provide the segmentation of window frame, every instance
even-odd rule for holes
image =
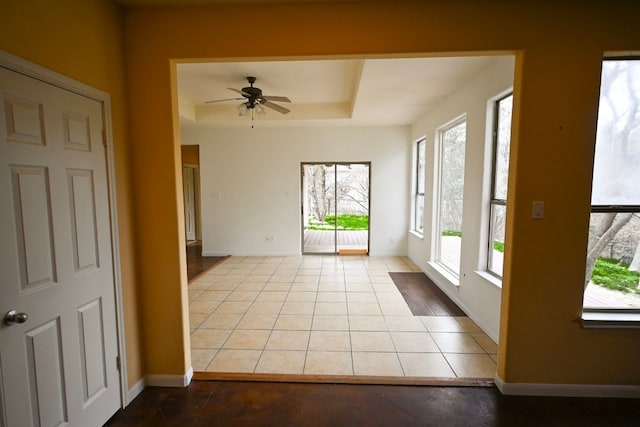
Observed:
[[[494,246],[494,211],[497,206],[504,206],[506,216],[507,197],[508,195],[506,190],[504,199],[496,197],[496,185],[497,163],[500,122],[500,103],[511,96],[513,104],[513,90],[510,91],[494,99],[492,104],[493,108],[492,135],[491,180],[489,199],[489,212],[488,239],[487,243],[488,247],[486,267],[486,272],[501,280],[502,278],[502,272],[498,273],[492,269]],[[509,164],[507,162],[507,177]],[[511,146],[511,138],[508,145]]]
[[[442,268],[448,273],[452,275],[457,280],[460,276],[460,272],[461,264],[458,266],[458,271],[446,262],[442,260],[442,220],[442,192],[444,161],[444,144],[446,132],[460,125],[465,124],[465,144],[463,173],[466,166],[466,146],[467,140],[466,129],[468,124],[466,114],[465,114],[453,120],[438,128],[437,133],[438,153],[437,168],[437,191],[434,192],[435,202],[437,209],[433,225],[435,238],[435,255],[433,258],[436,264]],[[464,192],[464,177],[463,179],[463,194]]]
[[[640,308],[610,307],[584,307],[584,296],[586,293],[586,287],[583,292],[582,309],[582,325],[586,328],[640,328]],[[640,205],[631,204],[627,205],[616,205],[590,204],[590,219],[593,214],[604,213],[629,213],[640,214]],[[610,56],[605,56],[602,61],[603,67],[606,61],[623,61],[627,60],[640,61],[640,55],[612,55]],[[593,175],[595,168],[596,160],[594,151],[594,159],[592,173],[592,187],[593,185]],[[596,145],[594,145],[594,150],[596,149]]]
[[[424,235],[424,208],[426,180],[426,138],[423,137],[416,142],[416,153],[414,170],[415,176],[414,208],[413,211],[413,226],[412,228],[414,232],[420,235]],[[419,217],[419,211],[418,207],[420,198],[422,201],[422,217]],[[421,163],[421,148],[422,146],[422,165]],[[421,164],[422,166],[422,174],[420,168]],[[421,229],[418,225],[422,225]]]

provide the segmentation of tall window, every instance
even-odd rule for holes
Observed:
[[[489,271],[502,278],[503,268],[503,259],[505,235],[506,204],[507,198],[507,188],[509,165],[513,95],[509,94],[495,102],[494,109],[495,113],[493,135],[493,165],[490,207],[489,246],[487,267]]]
[[[622,308],[640,309],[640,289],[638,285],[640,277],[640,58],[616,58],[603,61],[592,188],[591,211],[585,281],[584,307],[597,309]]]
[[[424,199],[425,177],[425,147],[426,143],[424,139],[417,141],[416,148],[416,181],[415,185],[416,191],[414,204],[415,208],[414,215],[414,230],[422,234],[424,229]]]
[[[462,234],[463,201],[466,131],[466,121],[459,121],[448,127],[441,130],[439,140],[440,146],[439,191],[437,233],[438,238],[437,247],[437,262],[458,277],[460,270],[460,262]]]

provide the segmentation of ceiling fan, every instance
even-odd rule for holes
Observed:
[[[245,101],[238,106],[239,115],[244,116],[248,110],[254,111],[258,114],[265,114],[264,107],[267,107],[283,114],[287,114],[291,111],[289,109],[273,102],[291,102],[288,97],[280,96],[267,96],[263,94],[261,89],[252,85],[256,82],[256,77],[248,77],[246,78],[250,85],[249,87],[245,87],[240,90],[233,88],[228,88],[228,89],[241,95],[242,95],[242,98],[231,98],[208,101],[204,103],[211,103],[235,100],[240,100]]]

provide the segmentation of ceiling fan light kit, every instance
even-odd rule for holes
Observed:
[[[287,108],[275,103],[276,102],[291,102],[289,98],[284,96],[265,96],[260,88],[252,86],[257,81],[255,77],[250,76],[246,78],[250,86],[245,87],[240,90],[233,88],[228,88],[228,89],[241,95],[242,95],[242,98],[232,98],[207,101],[204,103],[211,103],[235,100],[240,100],[244,101],[237,107],[239,116],[245,116],[250,109],[252,120],[254,109],[257,115],[265,115],[266,113],[265,107],[269,108],[282,114],[287,114],[291,111]]]

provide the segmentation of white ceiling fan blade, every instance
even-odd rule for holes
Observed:
[[[206,101],[203,103],[213,103],[226,101],[239,100],[243,100],[246,98],[226,98],[228,99],[224,99],[214,100]]]
[[[290,103],[291,101],[288,97],[282,96],[263,96],[262,98],[268,101],[282,102],[286,102]]]
[[[283,114],[287,114],[291,111],[290,110],[286,108],[276,104],[269,101],[266,101],[261,103],[263,105],[274,110]]]

